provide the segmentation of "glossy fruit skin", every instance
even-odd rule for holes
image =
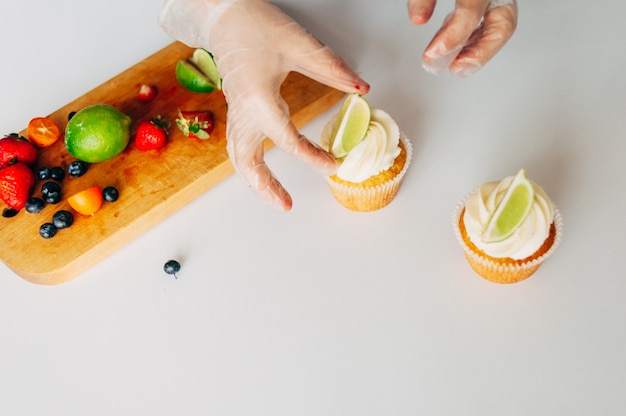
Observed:
[[[28,165],[19,162],[0,169],[0,198],[10,207],[17,210],[24,208],[26,202],[30,196],[31,189],[35,181],[35,175]]]
[[[66,210],[61,210],[56,212],[53,216],[52,221],[53,225],[58,229],[62,229],[70,227],[73,224],[74,218],[72,213]]]
[[[51,223],[45,223],[40,226],[39,231],[40,235],[44,238],[47,239],[51,238],[55,236],[57,232],[57,228]]]
[[[143,151],[156,150],[164,147],[167,141],[167,136],[168,134],[167,129],[168,123],[158,118],[141,121],[137,129],[135,140],[135,145],[139,151]]]
[[[48,181],[43,184],[41,188],[41,193],[43,198],[45,202],[52,204],[56,204],[60,202],[62,197],[62,192],[61,187],[57,183],[52,181]]]
[[[110,186],[106,186],[102,191],[102,195],[104,200],[108,202],[114,202],[118,200],[119,196],[119,192],[116,187]]]
[[[15,135],[10,135],[0,140],[0,168],[5,167],[11,164],[19,162],[23,163],[31,167],[36,162],[38,154],[36,146],[21,136]]]
[[[102,162],[116,156],[124,150],[129,142],[131,118],[113,106],[106,104],[93,104],[80,110],[68,121],[65,131],[65,146],[69,153],[77,159],[90,163]]]
[[[27,133],[30,141],[39,147],[46,147],[55,143],[61,137],[61,129],[52,119],[45,117],[34,117],[29,123],[27,129]]]
[[[181,267],[180,263],[178,261],[174,260],[170,260],[165,263],[164,267],[164,271],[166,274],[175,275],[180,271]]]
[[[37,179],[42,180],[47,180],[51,178],[51,169],[47,167],[41,167],[37,169],[36,174]]]
[[[178,60],[175,70],[176,78],[180,85],[190,91],[197,93],[208,93],[214,91],[217,87],[203,74],[202,74],[194,64],[187,60]]]
[[[80,160],[75,160],[77,161],[72,161],[68,166],[67,170],[69,175],[73,177],[79,177],[85,174],[89,168],[89,164]]]
[[[97,185],[96,185],[76,193],[69,197],[67,201],[74,210],[79,213],[88,216],[92,215],[100,209],[102,205],[103,196],[102,195],[102,189]]]
[[[27,212],[35,214],[41,212],[45,206],[45,202],[41,198],[37,197],[32,197],[27,200],[25,205],[25,209]]]
[[[57,166],[50,169],[50,175],[51,179],[56,180],[54,181],[60,182],[64,179],[65,175],[65,170],[61,167]]]

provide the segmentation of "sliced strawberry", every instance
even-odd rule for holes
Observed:
[[[153,119],[141,121],[137,129],[135,140],[135,144],[138,150],[145,151],[159,149],[165,146],[167,139],[169,123],[167,121],[158,117]]]
[[[204,140],[209,138],[214,126],[214,118],[212,112],[208,111],[181,111],[179,108],[178,113],[178,117],[176,120],[177,125],[181,131],[185,136]]]
[[[141,84],[140,89],[137,97],[140,101],[144,102],[148,102],[154,99],[158,93],[158,88],[154,85]]]
[[[24,138],[16,134],[11,134],[0,140],[0,168],[7,166],[14,163],[20,162],[30,166],[34,164],[37,158],[38,152],[36,146],[32,143]]]
[[[33,171],[26,165],[20,162],[16,162],[0,170],[0,198],[10,207],[17,210],[22,209],[30,196],[31,189],[35,181],[35,176]]]

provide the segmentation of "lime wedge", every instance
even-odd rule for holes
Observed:
[[[501,241],[512,235],[526,219],[532,209],[534,198],[534,189],[532,183],[528,180],[523,167],[517,174],[501,200],[498,204],[483,233],[482,239],[485,243],[489,243]]]
[[[184,60],[179,60],[176,66],[176,77],[179,83],[185,88],[193,92],[200,93],[207,93],[215,90],[216,86],[206,77],[192,64],[188,61]]]
[[[184,88],[197,93],[206,93],[221,89],[221,79],[218,72],[214,58],[209,52],[199,47],[188,60],[178,60],[176,67],[176,77],[178,81]]]
[[[343,158],[359,143],[363,140],[368,130],[371,117],[371,108],[368,102],[361,96],[357,94],[349,94],[344,101],[331,134],[330,143],[330,152],[337,158]]]
[[[217,89],[221,89],[221,78],[217,69],[216,63],[212,54],[206,50],[202,48],[197,48],[194,52],[190,60],[206,77]]]

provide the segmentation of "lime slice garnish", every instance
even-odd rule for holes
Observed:
[[[534,189],[532,184],[528,179],[522,167],[514,178],[502,199],[497,206],[486,226],[482,236],[482,241],[486,243],[502,241],[512,235],[526,219],[532,209],[534,198]]]
[[[371,108],[368,102],[361,96],[357,94],[350,94],[346,98],[342,106],[331,134],[330,143],[330,152],[337,158],[343,158],[359,143],[364,139],[369,127],[371,116]]]
[[[176,66],[176,77],[178,81],[184,88],[197,93],[207,93],[215,90],[216,86],[205,76],[200,72],[198,68],[188,61],[184,60],[179,60]]]
[[[188,60],[178,60],[176,67],[176,77],[179,83],[188,90],[199,93],[206,93],[221,89],[221,79],[218,72],[214,58],[209,52],[199,47]]]
[[[217,89],[221,89],[221,78],[217,69],[216,63],[212,54],[206,50],[201,48],[197,48],[194,52],[190,60],[208,79]]]

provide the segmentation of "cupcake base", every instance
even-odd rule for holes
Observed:
[[[327,178],[328,185],[335,199],[343,206],[351,210],[361,212],[367,212],[377,210],[382,208],[389,204],[396,196],[404,176],[410,164],[412,156],[412,146],[409,140],[403,135],[401,135],[400,146],[401,151],[390,168],[360,183],[356,183],[343,180],[334,175]]]
[[[455,215],[455,230],[459,241],[463,247],[465,256],[469,264],[475,272],[485,279],[495,283],[500,283],[505,284],[512,283],[516,283],[526,279],[535,273],[544,261],[549,257],[559,244],[561,238],[562,228],[562,222],[559,211],[555,207],[554,214],[554,220],[551,225],[549,235],[540,248],[530,256],[526,258],[518,260],[510,258],[495,258],[488,255],[474,245],[471,241],[466,231],[463,220],[464,207],[460,207]]]

